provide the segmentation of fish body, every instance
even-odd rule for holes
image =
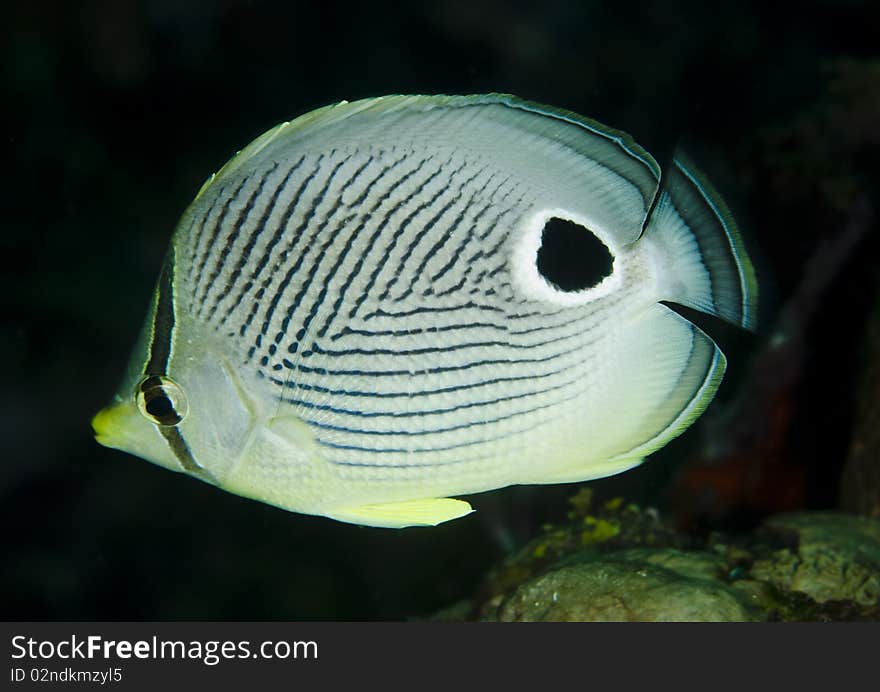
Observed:
[[[433,525],[471,512],[470,504],[450,497],[517,484],[571,482],[606,476],[631,468],[685,429],[711,401],[725,369],[724,355],[706,334],[659,301],[679,302],[746,327],[753,327],[758,284],[734,223],[716,192],[679,156],[665,173],[629,136],[569,112],[495,94],[480,96],[392,96],[330,106],[277,126],[246,147],[207,182],[182,217],[169,249],[142,333],[115,400],[92,421],[99,442],[284,509],[374,526]],[[543,274],[538,259],[551,221],[558,218],[598,240],[611,265],[595,284],[566,290]]]

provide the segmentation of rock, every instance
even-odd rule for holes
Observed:
[[[689,552],[667,549],[644,549],[638,548],[605,554],[584,554],[571,557],[565,564],[521,585],[497,610],[497,619],[503,621],[748,621],[761,619],[760,612],[750,603],[746,593],[725,583],[718,578],[723,569],[722,560],[711,553]]]
[[[588,490],[582,490],[570,499],[571,508],[564,523],[545,526],[536,537],[492,568],[472,597],[434,615],[439,620],[525,621],[880,621],[880,520],[832,511],[778,514],[767,519],[757,530],[739,534],[692,535],[674,527],[654,509],[638,507],[619,498],[596,503]]]
[[[850,601],[865,606],[880,605],[880,520],[833,512],[800,512],[774,516],[765,522],[764,531],[784,538],[786,534],[792,546],[775,551],[769,556],[755,561],[751,570],[751,577],[765,581],[784,591],[793,591],[805,594],[818,603],[834,601]]]

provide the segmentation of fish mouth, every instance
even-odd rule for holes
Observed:
[[[106,447],[115,447],[112,440],[116,437],[115,433],[119,431],[121,419],[124,413],[124,408],[121,404],[117,403],[103,408],[96,413],[91,421],[91,426],[94,432],[96,441]]]
[[[198,464],[180,432],[176,426],[159,426],[146,420],[133,403],[117,397],[112,403],[96,413],[91,421],[96,441],[103,446],[131,454],[173,471],[184,472],[216,485],[218,481],[211,472]]]

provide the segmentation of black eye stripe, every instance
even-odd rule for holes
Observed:
[[[180,412],[175,408],[173,392],[170,391],[166,382],[158,376],[145,378],[139,387],[143,400],[143,410],[156,424],[164,426],[172,426],[178,424],[183,418],[185,413]]]
[[[150,375],[166,372],[171,350],[171,339],[175,328],[174,301],[174,261],[175,253],[172,245],[163,265],[157,289],[156,305],[151,340],[149,350],[149,358],[144,371]],[[151,377],[141,385],[146,385],[150,381],[159,378]]]
[[[140,383],[135,392],[136,405],[143,416],[157,426],[158,431],[166,441],[180,465],[181,469],[215,484],[217,479],[196,461],[177,425],[187,416],[189,406],[184,389],[167,375],[149,375]]]
[[[158,392],[154,394],[146,396],[145,408],[148,413],[159,421],[167,425],[166,421],[171,421],[176,418],[173,422],[178,422],[181,418],[174,408],[172,400],[163,392]]]
[[[156,376],[151,376],[143,380],[140,385],[140,391],[146,394],[149,391],[158,388],[160,389],[163,388],[163,381],[160,377]]]
[[[162,391],[145,395],[145,410],[155,421],[161,425],[175,425],[181,421],[183,417],[175,410],[172,400]]]

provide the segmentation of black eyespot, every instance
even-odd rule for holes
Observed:
[[[542,235],[542,242],[537,254],[537,270],[548,281],[562,291],[576,291],[594,287],[613,272],[613,257],[603,242],[587,228],[571,221],[554,217],[546,222]]]
[[[136,402],[139,410],[146,418],[157,425],[168,426],[178,425],[187,414],[188,408],[186,396],[178,384],[166,376],[151,376],[142,381],[135,394]]]

